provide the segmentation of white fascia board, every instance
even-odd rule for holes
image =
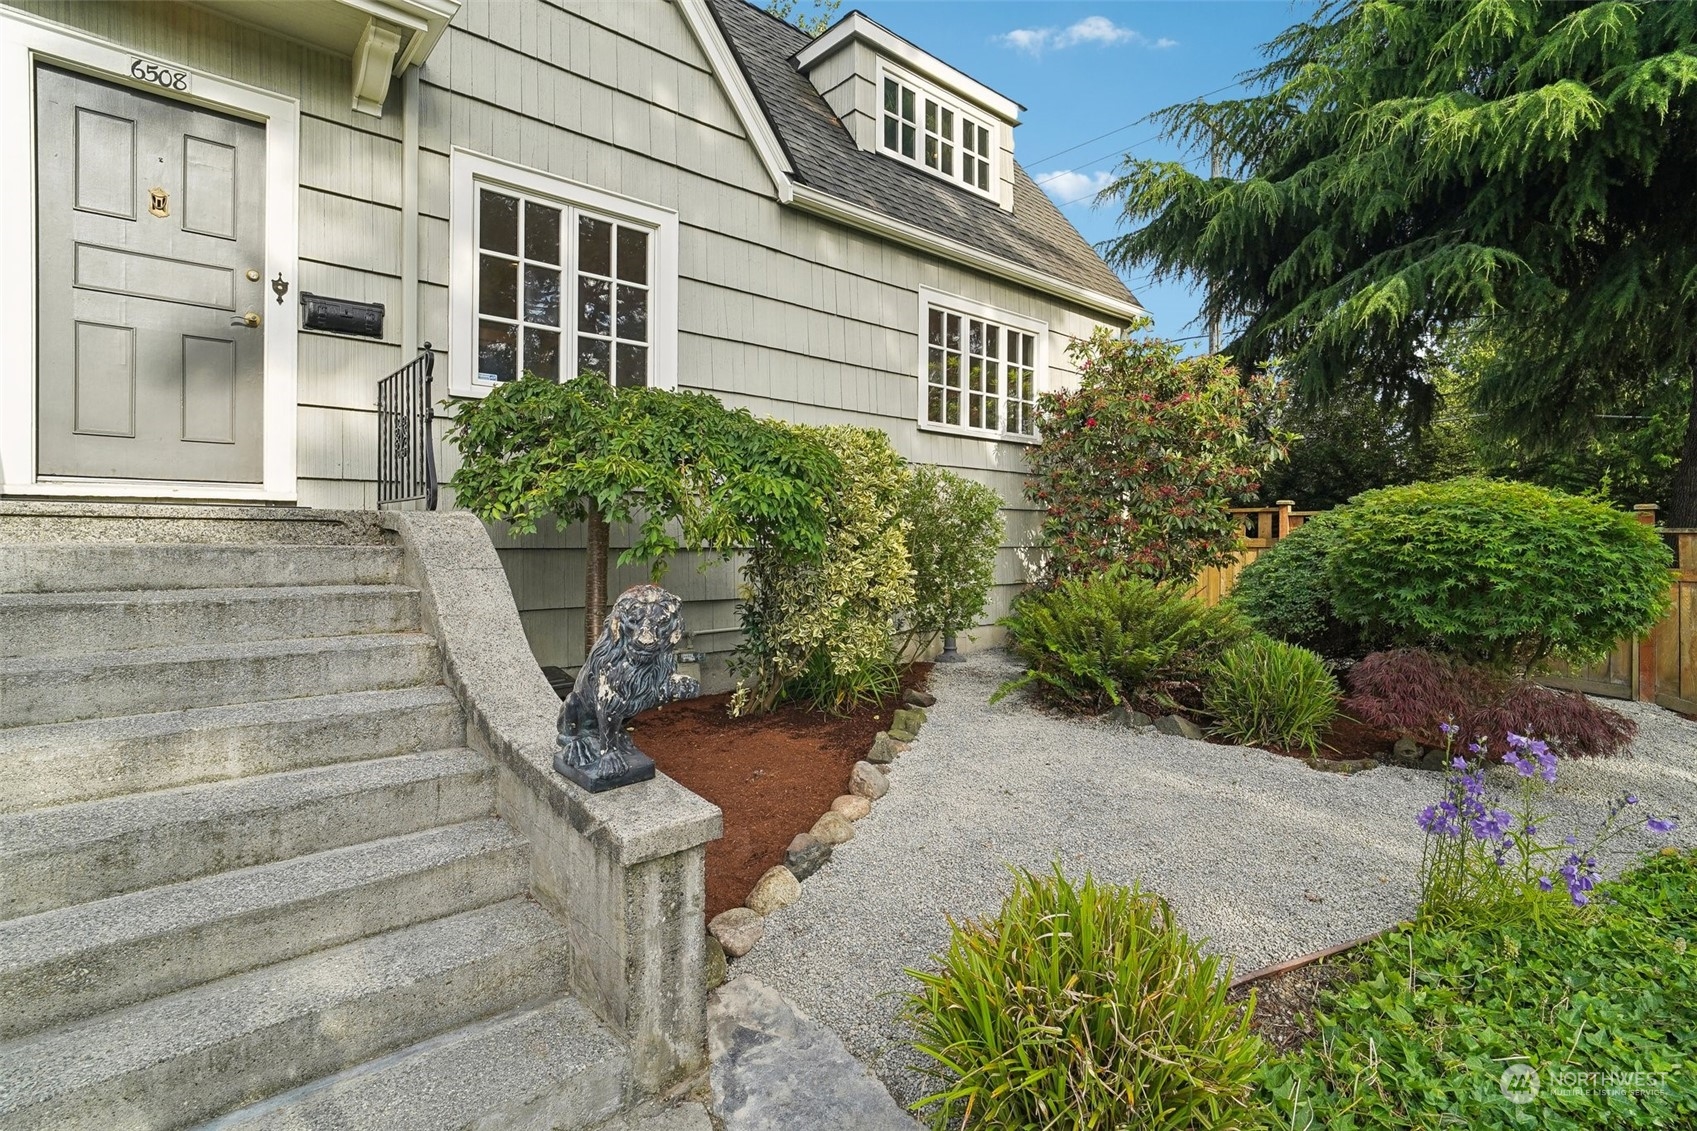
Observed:
[[[886,58],[896,62],[1000,118],[1010,125],[1018,125],[1023,106],[940,60],[856,11],[852,12],[798,53],[794,58],[798,68],[805,73],[815,64],[855,40],[864,41]]]
[[[1050,295],[1064,299],[1096,312],[1127,320],[1149,317],[1148,312],[1137,304],[1076,285],[846,201],[805,185],[794,185],[791,204],[807,212],[852,226]]]
[[[772,181],[779,202],[789,202],[793,185],[789,177],[793,170],[773,129],[747,81],[705,0],[675,0],[727,97]]]

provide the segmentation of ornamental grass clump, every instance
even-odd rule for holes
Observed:
[[[1050,704],[1081,713],[1096,713],[1135,699],[1171,707],[1171,692],[1200,678],[1212,658],[1251,635],[1249,625],[1229,606],[1209,607],[1173,585],[1161,585],[1116,570],[1067,580],[1025,592],[1001,622],[1009,631],[1011,647],[1028,666],[1027,673],[998,687],[992,702],[1028,685]]]
[[[1203,704],[1216,720],[1214,731],[1221,736],[1242,743],[1316,753],[1326,730],[1337,714],[1339,694],[1336,683],[1319,656],[1309,650],[1258,635],[1229,649],[1209,668],[1204,685]]]
[[[1051,876],[1015,871],[1013,891],[994,918],[954,925],[951,940],[935,971],[907,970],[920,985],[903,1010],[943,1086],[913,1106],[930,1110],[932,1127],[1016,1131],[1119,1131],[1220,1131],[1254,1125],[1247,1104],[1263,1045],[1249,1031],[1249,1013],[1225,999],[1230,971],[1180,930],[1165,899],[1134,887],[1068,881],[1057,864]]]
[[[1678,817],[1643,814],[1638,796],[1626,792],[1610,802],[1604,819],[1587,840],[1570,833],[1558,844],[1546,842],[1541,831],[1550,815],[1540,809],[1543,790],[1558,780],[1558,758],[1545,741],[1510,732],[1502,748],[1494,751],[1482,736],[1467,743],[1465,755],[1455,750],[1461,727],[1447,722],[1442,725],[1450,767],[1443,798],[1420,812],[1416,822],[1427,835],[1421,868],[1420,918],[1441,924],[1503,922],[1540,918],[1555,909],[1548,895],[1558,890],[1573,907],[1585,907],[1601,874],[1599,860],[1604,848],[1629,828],[1640,825],[1645,833],[1661,837],[1677,829]],[[1503,802],[1488,791],[1483,768],[1495,755],[1514,772],[1517,788],[1514,800]]]

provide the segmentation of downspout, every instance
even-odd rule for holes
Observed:
[[[403,347],[403,361],[409,359],[421,344],[418,321],[419,255],[419,122],[420,66],[408,66],[404,74],[402,114],[403,118],[401,248],[401,343]]]

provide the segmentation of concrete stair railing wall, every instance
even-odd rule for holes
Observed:
[[[551,773],[555,697],[531,656],[493,545],[472,515],[0,502],[0,1127],[586,1128],[704,1066],[704,844],[720,833],[719,810],[666,778],[592,797]]]

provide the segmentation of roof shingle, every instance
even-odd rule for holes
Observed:
[[[835,197],[1107,297],[1137,303],[1132,294],[1016,161],[1012,212],[923,171],[860,149],[812,83],[797,70],[792,58],[811,41],[805,33],[742,0],[709,0],[710,8],[795,171],[795,180]]]

